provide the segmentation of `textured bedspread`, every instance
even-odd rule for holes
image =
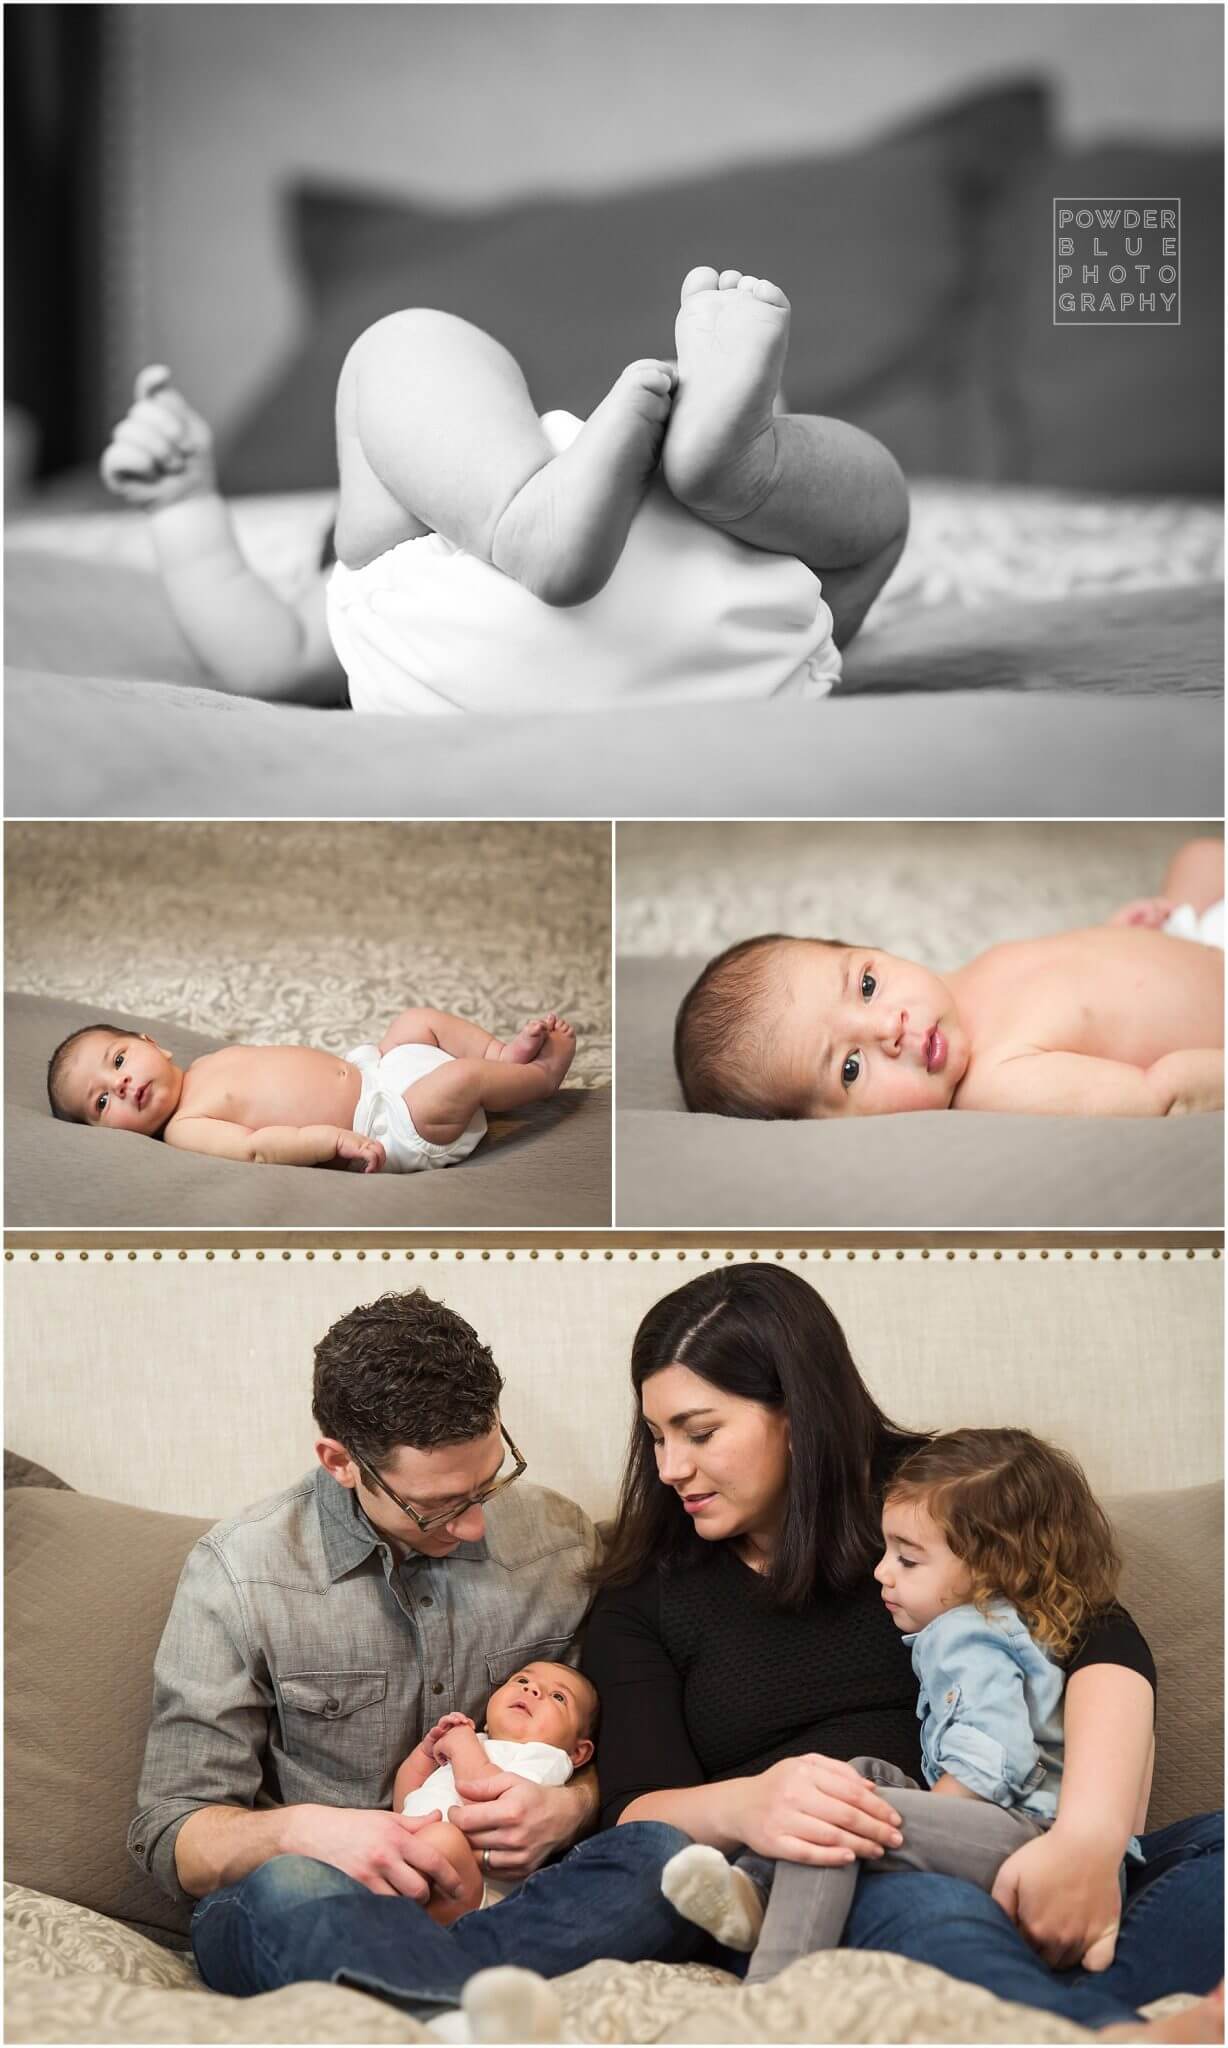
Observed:
[[[848,658],[846,685],[827,704],[682,708],[550,718],[405,721],[242,703],[209,690],[177,636],[151,572],[143,522],[124,514],[27,521],[10,535],[6,597],[9,813],[20,815],[844,815],[1211,815],[1221,812],[1222,518],[1200,502],[1096,501],[1047,492],[930,485],[914,491],[914,529],[900,567]],[[329,516],[329,500],[307,494],[239,506],[240,537],[257,568],[288,590],[308,574]]]

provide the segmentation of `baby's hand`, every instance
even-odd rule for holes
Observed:
[[[439,1745],[445,1737],[458,1727],[463,1727],[473,1731],[475,1724],[472,1719],[462,1713],[454,1712],[442,1717],[423,1739],[423,1747],[430,1759],[437,1764],[446,1759],[446,1749],[441,1749]]]
[[[169,368],[156,364],[143,369],[136,378],[134,402],[125,418],[116,427],[100,462],[100,474],[107,488],[133,506],[156,511],[190,496],[207,494],[217,490],[210,427],[172,386]]]
[[[1149,929],[1160,929],[1170,918],[1176,906],[1169,900],[1158,898],[1137,899],[1123,906],[1109,918],[1108,925],[1115,927],[1139,927]]]
[[[386,1161],[385,1149],[381,1141],[350,1132],[341,1132],[338,1138],[335,1157],[337,1164],[352,1172],[377,1173],[384,1168]]]

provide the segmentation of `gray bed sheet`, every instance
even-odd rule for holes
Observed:
[[[1221,1227],[1223,1220],[1224,1117],[1218,1114],[1165,1119],[1017,1116],[972,1112],[927,1113],[832,1122],[765,1122],[689,1114],[684,1108],[670,1056],[676,1006],[705,963],[701,960],[624,958],[617,967],[616,1154],[616,1223],[633,1228],[1102,1229]]]
[[[80,1003],[13,994],[5,1002],[5,1206],[10,1228],[253,1228],[415,1229],[597,1227],[610,1224],[610,1090],[565,1090],[547,1102],[491,1120],[488,1138],[462,1166],[418,1174],[361,1176],[337,1171],[252,1166],[183,1153],[129,1133],[88,1129],[51,1118],[43,1079],[49,1054],[65,1035],[94,1019]],[[121,1012],[108,1019],[162,1037],[179,1059],[195,1058],[220,1043],[168,1020],[140,1018]]]
[[[204,687],[173,627],[152,574],[128,565],[18,549],[10,551],[6,592],[6,811],[13,816],[489,817],[494,816],[1222,816],[1222,602],[1216,587],[1081,594],[1046,604],[1015,600],[971,611],[953,603],[889,621],[850,650],[847,688],[826,702],[713,705],[521,718],[404,719],[248,703]]]

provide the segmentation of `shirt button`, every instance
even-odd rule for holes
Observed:
[[[338,1712],[339,1706],[339,1700],[333,1697],[329,1697],[325,1703],[325,1711],[326,1715],[334,1715]]]
[[[420,1605],[428,1608],[433,1605],[433,1598],[429,1595],[425,1595],[421,1597]]]
[[[436,1682],[431,1686],[432,1694],[437,1696],[442,1694],[444,1690],[444,1686],[442,1682]]]
[[[953,1690],[948,1690],[945,1696],[945,1703],[951,1704],[955,1698],[955,1691]]]

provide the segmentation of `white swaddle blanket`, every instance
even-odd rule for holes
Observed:
[[[1225,905],[1222,899],[1200,913],[1190,904],[1179,905],[1172,913],[1162,928],[1166,934],[1194,940],[1225,951]]]
[[[605,587],[589,602],[569,608],[548,607],[509,577],[436,534],[403,542],[356,571],[337,563],[327,586],[327,621],[355,711],[427,714],[474,712],[517,714],[593,709],[626,704],[825,696],[842,672],[819,580],[797,559],[756,549],[705,524],[676,502],[657,478],[633,519],[622,555]],[[570,444],[583,424],[570,413],[545,414],[542,425],[556,453]]]

